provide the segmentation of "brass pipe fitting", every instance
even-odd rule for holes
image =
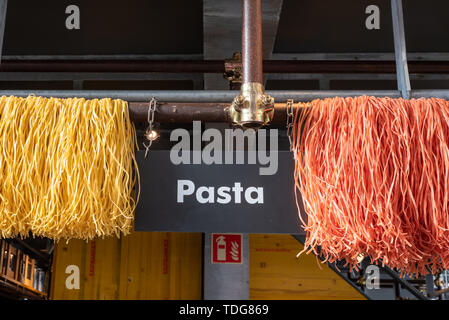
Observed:
[[[263,85],[261,83],[253,82],[250,82],[242,84],[240,93],[233,101],[230,107],[230,118],[234,124],[247,128],[259,128],[270,123],[274,114],[274,99],[270,96],[265,94]]]

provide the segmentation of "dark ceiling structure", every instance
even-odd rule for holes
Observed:
[[[202,68],[190,69],[186,66],[172,67],[162,73],[152,69],[139,68],[117,71],[130,73],[125,77],[112,73],[110,64],[106,75],[103,69],[61,69],[66,75],[54,75],[52,67],[43,67],[47,75],[41,76],[0,74],[0,88],[47,89],[70,88],[75,78],[74,88],[97,89],[114,89],[134,87],[138,90],[158,90],[229,89],[229,84],[223,77],[224,61],[241,49],[241,0],[139,1],[114,2],[103,0],[54,1],[48,0],[36,2],[17,0],[8,2],[3,50],[3,71],[42,71],[7,67],[10,62],[36,60],[51,61],[70,60],[96,61],[101,60],[128,61],[205,61],[219,63],[219,68],[204,64]],[[288,64],[282,67],[265,68],[265,82],[267,89],[302,89],[306,90],[373,89],[391,90],[394,86],[394,47],[390,0],[333,1],[263,0],[263,52],[265,60],[301,61],[302,65]],[[449,42],[440,40],[445,38],[449,23],[445,13],[449,11],[449,2],[442,0],[433,0],[424,4],[418,0],[404,1],[404,22],[409,61],[438,60],[443,64],[449,60]],[[411,86],[416,89],[442,89],[449,88],[446,72],[427,72],[427,67],[415,69],[411,66]],[[65,28],[66,7],[75,3],[80,9],[80,28],[76,30]],[[379,9],[379,29],[367,29],[366,22],[371,14],[367,8],[374,5]],[[375,65],[371,66],[366,61],[389,61],[389,72]]]

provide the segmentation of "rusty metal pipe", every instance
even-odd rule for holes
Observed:
[[[236,69],[241,68],[241,63],[224,60],[122,60],[99,61],[73,60],[3,60],[0,66],[0,72],[71,72],[82,73],[87,72],[112,73],[224,73],[226,69]],[[333,61],[329,60],[323,61],[289,60],[264,60],[260,73],[281,73],[285,74],[302,73],[318,74],[323,73],[361,73],[372,74],[387,73],[392,74],[396,72],[395,61]],[[424,74],[449,74],[449,61],[409,61],[409,73]]]
[[[216,122],[230,122],[230,117],[229,113],[230,103],[181,103],[159,102],[155,112],[155,121],[161,123],[190,123],[193,121]],[[130,117],[133,122],[140,123],[147,122],[148,110],[149,102],[132,102],[128,104]],[[274,117],[271,123],[282,124],[286,123],[287,117],[285,103],[278,103],[274,105]],[[297,102],[294,106],[294,111],[301,105]]]
[[[230,103],[194,103],[158,102],[155,112],[155,121],[161,123],[190,123],[193,121],[218,122],[228,122],[229,118],[228,111]],[[133,122],[147,122],[149,102],[130,102],[128,105],[130,117]]]
[[[0,66],[0,72],[99,72],[103,73],[114,72],[134,73],[149,72],[172,73],[221,73],[225,72],[223,60],[178,60],[174,61],[170,60],[142,60],[138,61],[134,60],[103,60],[99,61],[71,60],[54,60],[50,61],[46,60],[13,60],[11,61],[4,61]]]
[[[262,48],[262,9],[261,0],[242,0],[242,53],[243,75],[243,83],[253,82],[258,83],[263,83],[263,71]]]
[[[229,109],[230,117],[230,121],[235,124],[247,128],[259,128],[269,123],[273,116],[273,109],[274,99],[265,94],[263,83],[262,37],[262,7],[261,0],[242,0],[242,69],[243,73],[240,93],[233,101]]]

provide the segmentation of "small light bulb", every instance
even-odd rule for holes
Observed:
[[[158,139],[159,135],[157,131],[153,130],[149,131],[148,130],[145,134],[146,139],[150,141],[154,141],[154,140]]]

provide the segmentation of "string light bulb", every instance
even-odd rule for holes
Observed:
[[[153,141],[158,139],[159,137],[159,133],[155,130],[148,130],[145,134],[146,139],[150,141]]]

